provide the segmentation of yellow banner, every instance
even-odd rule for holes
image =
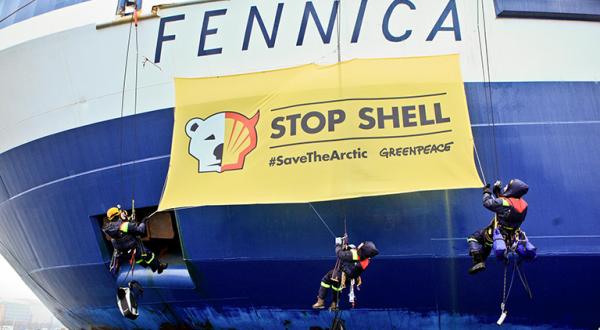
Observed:
[[[175,79],[176,105],[172,149],[168,176],[159,209],[208,205],[307,202],[428,190],[482,187],[473,158],[473,141],[458,55],[447,56],[354,60],[328,66],[308,65],[281,70],[212,78]]]

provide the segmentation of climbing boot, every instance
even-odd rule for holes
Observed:
[[[157,271],[158,274],[162,274],[163,271],[168,268],[168,263],[161,263],[158,268]]]
[[[485,270],[486,266],[485,267],[485,262],[478,253],[477,254],[473,254],[473,266],[468,270],[469,274],[473,275],[477,273]]]
[[[486,267],[484,262],[483,261],[473,265],[469,270],[469,274],[473,275],[477,273],[485,270]]]
[[[329,310],[332,311],[336,311],[338,310],[338,306],[337,302],[333,301],[330,305]]]
[[[317,302],[314,304],[312,306],[313,309],[323,309],[324,307],[324,299],[317,297]]]

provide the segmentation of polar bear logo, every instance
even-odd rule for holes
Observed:
[[[190,139],[189,147],[188,151],[191,156],[198,160],[198,172],[216,172],[220,173],[224,171],[242,169],[244,164],[245,158],[257,145],[257,136],[256,127],[259,117],[259,111],[252,118],[248,118],[236,112],[225,111],[211,115],[205,119],[197,118],[193,118],[187,122],[185,129],[187,135]]]

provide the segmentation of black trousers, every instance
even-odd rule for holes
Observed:
[[[136,263],[140,265],[145,268],[150,267],[153,273],[158,270],[160,263],[157,256],[151,251],[146,248],[142,245],[136,249],[135,257]]]
[[[468,237],[467,241],[469,245],[469,254],[474,257],[478,257],[481,258],[481,261],[485,261],[490,254],[492,249],[493,241],[493,224],[476,231]]]
[[[342,290],[342,273],[339,269],[336,273],[333,268],[323,276],[318,293],[318,297],[321,299],[326,299],[328,294],[329,290],[333,290],[333,302],[338,302],[340,293]],[[345,277],[346,282],[346,286],[348,286],[351,279],[347,277]],[[337,281],[333,281],[332,277],[337,279]]]
[[[481,261],[485,261],[490,254],[492,249],[493,243],[493,239],[494,225],[493,223],[481,229],[476,231],[468,237],[467,241],[469,245],[469,253],[471,256],[481,258]],[[512,242],[512,238],[515,233],[515,229],[506,229],[499,225],[499,230],[508,246]]]
[[[159,269],[160,262],[155,254],[140,243],[135,249],[134,259],[136,264],[141,266],[145,268],[150,267],[151,271],[155,272]],[[130,262],[132,257],[131,253],[134,251],[129,250],[127,251],[121,251],[121,256],[119,259],[122,265]]]

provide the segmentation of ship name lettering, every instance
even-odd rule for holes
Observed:
[[[312,0],[305,2],[295,43],[296,47],[304,46],[305,42],[307,31],[317,31],[323,44],[331,44],[338,15],[339,0],[332,1],[332,7],[318,11],[315,5],[316,1]],[[281,22],[296,21],[282,16],[286,14],[284,2],[277,4],[274,17],[263,17],[257,5],[251,6],[244,26],[238,29],[244,33],[240,51],[245,52],[251,48],[251,38],[253,31],[259,29],[263,39],[268,49],[274,48],[276,44]],[[198,27],[189,27],[200,31],[196,56],[201,57],[222,54],[228,50],[223,46],[218,46],[218,34],[224,28],[231,28],[232,25],[225,24],[224,19],[228,12],[226,8],[205,11],[201,22]],[[405,41],[411,37],[414,31],[405,27],[398,28],[395,17],[407,11],[414,11],[418,9],[412,0],[393,0],[389,4],[381,20],[381,31],[386,41],[397,43]],[[461,41],[461,33],[458,13],[455,0],[449,0],[427,36],[426,41],[433,41],[439,32],[453,32],[455,41]],[[176,34],[167,32],[171,24],[186,24],[181,22],[186,20],[185,14],[180,14],[160,18],[156,42],[154,62],[160,64],[165,44],[176,41]],[[368,9],[368,0],[361,0],[358,10],[350,18],[353,23],[352,33],[350,37],[350,43],[358,43],[365,15]],[[211,48],[208,48],[207,43],[212,44]],[[297,15],[290,11],[291,15]]]

